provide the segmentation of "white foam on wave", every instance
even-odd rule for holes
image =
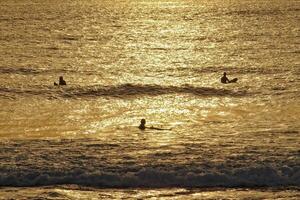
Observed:
[[[187,169],[184,171],[169,170],[165,168],[161,169],[157,168],[147,167],[142,168],[136,172],[126,172],[126,168],[121,172],[101,172],[101,168],[99,171],[89,172],[78,170],[63,172],[38,172],[34,171],[25,173],[14,172],[4,173],[0,174],[0,186],[39,186],[65,184],[74,184],[86,186],[109,188],[114,187],[120,188],[133,187],[159,188],[166,187],[264,187],[283,186],[281,187],[295,186],[300,187],[300,167],[291,167],[285,166],[280,168],[280,169],[269,166],[251,166],[253,167],[242,168],[238,168],[231,170],[218,171],[203,173],[205,172],[199,173]]]

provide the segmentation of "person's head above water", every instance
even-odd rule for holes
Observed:
[[[59,85],[66,85],[66,82],[63,78],[63,76],[60,76],[59,79]]]
[[[139,129],[144,130],[146,129],[145,124],[146,124],[146,120],[145,119],[141,119],[139,127]]]

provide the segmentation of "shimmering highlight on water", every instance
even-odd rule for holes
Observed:
[[[18,1],[2,0],[0,4],[0,146],[0,186],[32,186],[70,184],[94,187],[144,187],[148,188],[189,187],[282,187],[299,186],[299,153],[300,109],[299,90],[300,86],[299,45],[299,1],[274,0],[220,1],[165,0],[145,1],[132,0],[112,1],[36,1],[22,0]],[[163,131],[146,130],[141,132],[137,127],[141,118],[147,118],[147,125],[172,129]],[[230,78],[238,77],[238,83],[223,85],[219,79],[225,70]],[[52,84],[62,75],[69,84],[65,87],[56,87]]]

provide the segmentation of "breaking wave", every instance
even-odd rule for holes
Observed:
[[[0,178],[0,186],[43,186],[52,185],[75,184],[85,186],[108,188],[119,188],[136,187],[153,188],[176,187],[259,187],[271,187],[275,186],[282,187],[295,186],[300,187],[300,167],[287,167],[275,168],[268,166],[255,166],[257,167],[238,168],[230,171],[225,169],[223,170],[212,172],[198,172],[186,169],[185,171],[179,171],[167,169],[161,169],[149,167],[145,167],[135,172],[126,172],[125,169],[123,173],[105,172],[101,172],[101,170],[94,172],[86,172],[79,169],[77,170],[65,172],[31,172],[20,174],[20,172],[10,173],[1,173]]]

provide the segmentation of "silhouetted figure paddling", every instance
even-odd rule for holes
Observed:
[[[60,76],[59,78],[59,82],[58,85],[55,81],[54,84],[55,86],[60,85],[66,85],[66,81],[63,79],[63,76]]]
[[[159,128],[151,126],[152,127],[147,127],[145,126],[146,122],[146,120],[145,119],[141,119],[141,120],[140,124],[138,128],[141,130],[145,130],[146,128],[150,129],[159,130],[170,130],[172,129],[167,129]]]
[[[235,78],[231,80],[228,79],[226,75],[226,71],[225,73],[224,71],[223,76],[221,79],[221,83],[225,84],[229,83],[233,83],[237,82],[237,80],[239,79]]]

